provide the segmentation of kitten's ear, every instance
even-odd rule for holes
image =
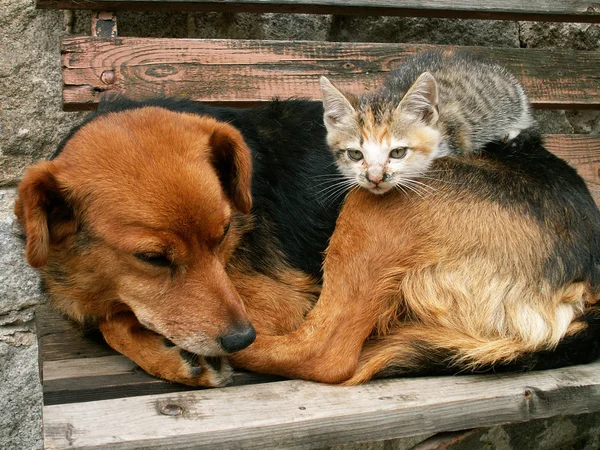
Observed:
[[[355,110],[343,93],[338,90],[326,77],[322,76],[320,79],[320,83],[323,100],[324,112],[324,119],[326,127],[334,127],[346,124],[351,120]]]
[[[429,125],[435,125],[438,119],[438,88],[437,83],[432,74],[428,72],[424,72],[418,78],[405,95],[397,107],[396,112],[413,116],[415,120],[419,120]]]

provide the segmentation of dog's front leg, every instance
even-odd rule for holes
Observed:
[[[193,386],[211,386],[216,387],[223,386],[231,381],[232,371],[225,357],[204,357],[195,355],[177,347],[166,339],[141,325],[132,312],[118,314],[100,322],[99,327],[107,343],[114,349],[132,360],[151,375],[170,381]]]
[[[339,219],[324,262],[324,281],[318,302],[301,326],[292,333],[282,336],[267,336],[259,334],[255,342],[249,348],[231,356],[231,361],[237,366],[260,372],[332,383],[341,383],[354,375],[363,344],[375,328],[395,316],[398,279],[402,272],[389,269],[396,267],[397,253],[402,245],[397,239],[394,232],[372,232],[373,226],[379,226],[378,219],[386,210],[367,196],[357,195],[348,198]]]

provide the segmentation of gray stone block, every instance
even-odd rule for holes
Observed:
[[[29,346],[16,347],[0,342],[0,393],[0,449],[17,449],[36,450],[42,448],[42,437],[41,420],[42,398],[41,387],[38,374],[37,353],[37,344]]]
[[[560,48],[568,48],[576,50],[597,50],[600,46],[600,26],[596,24],[532,22],[519,22],[519,37],[522,47],[531,48],[547,48],[551,47]]]
[[[80,118],[80,114],[67,113],[61,112],[61,82],[59,40],[64,33],[63,12],[35,10],[30,0],[0,0],[0,98],[0,185],[14,184],[20,177],[26,165],[35,160],[46,157],[51,154],[62,137]]]
[[[0,362],[0,429],[0,449],[41,449],[41,388],[38,374],[37,351],[34,322],[34,307],[45,299],[40,291],[38,274],[24,262],[23,251],[23,240],[13,232],[13,207],[15,196],[15,189],[0,189]]]
[[[16,196],[15,189],[0,189],[0,246],[1,250],[0,255],[0,325],[5,325],[9,322],[8,318],[13,317],[21,322],[33,319],[33,307],[44,300],[40,287],[40,282],[37,272],[29,266],[25,260],[23,252],[24,248],[24,243],[22,238],[16,236],[13,232],[13,207]]]
[[[396,17],[365,17],[339,16],[334,19],[329,39],[334,41],[365,42],[385,42],[462,45],[519,47],[518,22],[502,21],[486,21],[451,19],[408,18]]]
[[[573,127],[568,119],[567,119],[565,111],[559,110],[534,110],[533,114],[540,130],[544,134],[566,133],[565,134],[573,133]]]

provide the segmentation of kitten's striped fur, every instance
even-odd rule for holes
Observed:
[[[415,179],[424,175],[435,158],[452,155],[477,153],[481,147],[492,141],[513,139],[523,130],[533,125],[529,102],[523,89],[516,79],[502,67],[459,54],[431,52],[420,54],[410,59],[393,72],[380,90],[373,94],[356,95],[340,93],[325,77],[320,78],[325,112],[324,118],[328,133],[327,139],[343,175],[376,194],[382,194],[395,187],[417,188]]]

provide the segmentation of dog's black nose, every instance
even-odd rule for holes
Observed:
[[[249,323],[243,323],[241,324],[237,324],[230,328],[225,335],[220,336],[220,341],[221,345],[226,352],[231,353],[241,350],[249,346],[256,339],[256,333],[254,327]]]

